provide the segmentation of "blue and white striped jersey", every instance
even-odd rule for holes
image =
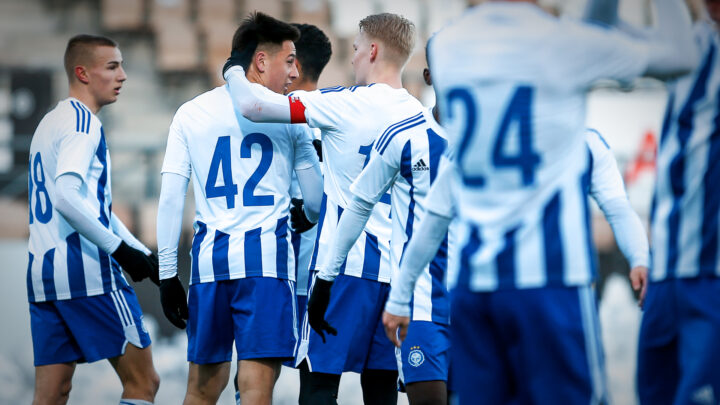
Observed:
[[[594,278],[594,264],[586,194],[588,158],[585,136],[586,92],[595,81],[602,78],[629,80],[646,71],[648,51],[644,45],[614,31],[566,19],[555,18],[533,4],[521,2],[488,2],[471,9],[451,25],[436,34],[429,44],[431,68],[443,122],[455,152],[460,181],[457,204],[461,225],[462,255],[457,287],[477,291],[554,286],[588,285]],[[465,63],[458,63],[458,51],[465,61],[477,61],[470,70]]]
[[[59,102],[56,107],[44,116],[33,136],[30,149],[29,174],[29,262],[27,272],[27,288],[30,303],[92,296],[111,292],[128,285],[119,267],[110,255],[78,233],[54,208],[56,199],[55,182],[61,174],[74,173],[84,179],[80,192],[83,196],[84,210],[97,213],[97,218],[103,226],[110,228],[112,198],[111,191],[110,159],[101,122],[83,103],[72,97]]]
[[[257,276],[295,280],[294,261],[289,229],[290,184],[293,170],[305,169],[317,164],[317,155],[311,143],[312,135],[307,127],[287,124],[264,124],[254,123],[235,113],[227,87],[222,86],[202,94],[182,105],[178,110],[170,127],[167,148],[162,172],[176,173],[193,180],[196,211],[192,249],[191,284]]]
[[[659,143],[657,161],[657,178],[651,213],[652,266],[649,276],[652,281],[677,278],[720,276],[719,237],[720,188],[718,184],[720,173],[720,38],[717,26],[707,22],[701,22],[695,26],[696,38],[703,55],[700,64],[694,72],[668,84],[669,98]]]
[[[378,137],[374,145],[369,164],[349,188],[358,197],[366,201],[378,202],[387,191],[391,189],[391,203],[392,233],[390,245],[390,262],[394,273],[399,270],[401,259],[406,247],[426,212],[425,204],[427,195],[438,174],[441,159],[448,143],[444,131],[434,120],[431,114],[424,109],[412,116],[391,125]],[[411,319],[445,324],[449,324],[449,303],[447,289],[445,283],[445,273],[448,265],[449,247],[454,242],[453,235],[446,236],[436,255],[417,280],[411,303]]]
[[[297,91],[292,93],[292,97],[298,97],[304,105],[306,121],[311,127],[321,129],[322,134],[324,174],[324,194],[318,226],[318,236],[310,266],[311,270],[321,271],[327,261],[338,220],[352,199],[349,187],[368,162],[373,142],[378,135],[390,124],[413,114],[423,108],[420,102],[404,89],[395,89],[386,84],[379,83],[366,86],[334,87],[309,92]],[[348,253],[346,263],[341,270],[341,274],[389,283],[392,271],[389,263],[390,217],[390,198],[388,194],[374,209],[362,235]]]

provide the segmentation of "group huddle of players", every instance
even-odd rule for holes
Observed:
[[[222,71],[226,83],[181,105],[169,127],[157,221],[158,256],[135,238],[112,212],[110,155],[97,111],[116,100],[126,78],[118,45],[109,38],[81,34],[70,39],[64,56],[70,94],[43,118],[34,135],[30,153],[29,190],[30,232],[27,282],[36,372],[34,404],[67,403],[76,363],[108,359],[123,383],[122,404],[152,404],[159,386],[139,303],[121,268],[136,282],[148,278],[158,285],[164,314],[176,327],[187,330],[189,372],[184,404],[215,403],[227,384],[234,347],[237,354],[236,401],[243,404],[269,404],[282,364],[300,369],[300,404],[336,404],[341,373],[360,372],[364,404],[396,404],[398,389],[407,392],[410,404],[515,404],[608,403],[594,285],[596,273],[587,196],[597,200],[632,268],[630,276],[644,310],[639,341],[637,389],[642,404],[716,404],[720,398],[720,266],[719,259],[720,163],[720,34],[720,0],[654,0],[656,25],[644,31],[621,22],[617,15],[617,0],[590,0],[582,21],[555,17],[530,0],[507,0],[476,4],[428,40],[425,81],[435,89],[436,105],[428,109],[402,87],[403,70],[415,46],[415,24],[401,16],[384,12],[362,18],[353,45],[354,86],[317,89],[317,81],[332,54],[327,36],[313,25],[285,23],[260,12],[245,17],[232,38],[232,52]],[[658,149],[657,182],[651,213],[651,249],[638,215],[632,211],[609,146],[598,132],[585,127],[586,94],[599,79],[630,81],[644,74],[667,82],[669,97]],[[177,274],[177,255],[187,188],[192,179],[195,207],[188,293]]]

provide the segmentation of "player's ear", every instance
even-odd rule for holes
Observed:
[[[423,78],[425,82],[428,86],[432,86],[432,81],[430,72],[428,68],[424,68],[423,73]]]
[[[87,70],[84,66],[80,65],[74,67],[73,71],[75,76],[77,80],[84,84],[88,84],[89,82],[89,76]]]
[[[378,46],[376,42],[372,42],[370,45],[370,50],[369,54],[370,58],[370,62],[375,62],[376,59],[378,55],[378,50],[379,52]]]
[[[264,73],[266,69],[266,65],[268,61],[268,55],[263,51],[260,51],[256,52],[253,58],[253,63],[255,67],[259,73]]]

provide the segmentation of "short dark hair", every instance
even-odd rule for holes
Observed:
[[[247,71],[254,55],[258,47],[264,45],[270,45],[281,46],[283,42],[289,40],[295,42],[300,36],[298,29],[287,23],[281,21],[261,12],[254,12],[247,16],[243,21],[234,34],[232,44],[232,51],[240,55],[241,66]]]
[[[292,25],[298,29],[300,33],[300,38],[295,43],[297,56],[296,57],[302,68],[303,75],[313,82],[317,82],[321,73],[329,61],[332,54],[331,42],[325,33],[315,25],[294,23]]]
[[[92,48],[100,46],[118,47],[117,43],[113,40],[107,37],[87,34],[80,34],[72,37],[68,42],[64,56],[64,66],[69,79],[71,80],[74,75],[73,70],[76,65],[84,63],[87,63],[87,58],[91,53]]]

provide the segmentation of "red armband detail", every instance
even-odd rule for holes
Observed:
[[[305,107],[298,97],[288,96],[290,105],[290,115],[291,123],[295,124],[296,123],[306,123],[305,111]]]

